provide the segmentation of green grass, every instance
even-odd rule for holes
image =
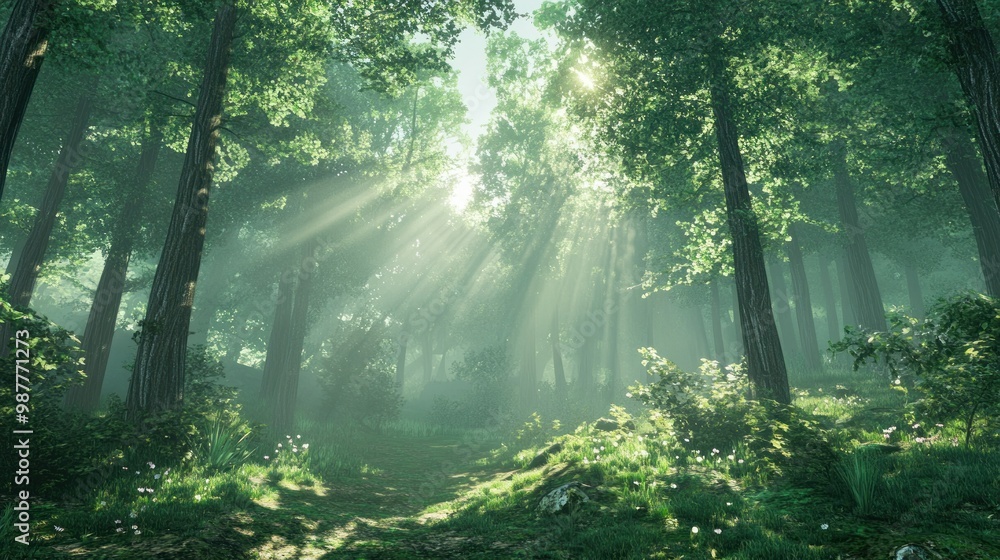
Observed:
[[[551,438],[532,433],[529,446],[494,432],[465,432],[410,421],[391,423],[376,429],[301,422],[294,433],[271,436],[244,464],[220,470],[197,458],[152,467],[138,453],[123,459],[121,472],[97,485],[85,502],[70,507],[41,502],[33,506],[34,557],[157,558],[391,558],[581,558],[788,559],[885,558],[896,547],[909,542],[931,544],[945,557],[1000,559],[1000,450],[989,447],[967,449],[955,441],[962,427],[907,421],[902,407],[907,396],[864,374],[836,373],[796,380],[796,404],[821,419],[842,458],[841,475],[805,484],[765,473],[746,447],[686,450],[667,433],[657,433],[641,418],[637,432],[596,432],[586,426]],[[569,481],[580,481],[591,500],[565,515],[539,516],[534,508],[548,491]],[[526,469],[536,454],[558,440],[563,446],[541,468]],[[901,451],[876,457],[857,447],[874,443],[898,444]]]

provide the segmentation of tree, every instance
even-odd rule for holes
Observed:
[[[7,23],[0,37],[0,198],[2,198],[11,153],[47,49],[52,14],[51,9],[57,5],[56,0],[16,0]]]
[[[572,3],[572,13],[565,6],[544,15],[574,45],[591,44],[597,61],[586,68],[612,79],[614,84],[581,93],[584,102],[591,101],[583,113],[595,114],[604,124],[604,139],[627,157],[629,169],[650,177],[663,166],[664,154],[689,131],[697,130],[700,121],[710,120],[714,130],[728,225],[732,242],[740,321],[750,380],[759,394],[785,403],[790,401],[786,369],[773,315],[760,238],[760,226],[749,194],[738,125],[738,104],[743,94],[735,77],[737,63],[751,53],[761,52],[775,35],[768,24],[774,21],[773,11],[788,8],[779,2],[752,7],[727,1],[654,5],[584,0]]]

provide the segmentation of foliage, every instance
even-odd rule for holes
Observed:
[[[356,347],[349,357],[344,355],[331,357],[326,367],[320,374],[326,394],[326,404],[337,419],[355,422],[359,422],[374,428],[380,427],[398,418],[403,402],[399,387],[395,380],[395,364],[386,348],[376,344],[366,350]]]
[[[458,422],[457,426],[472,428],[494,428],[505,423],[510,410],[512,400],[510,382],[509,364],[506,350],[499,345],[480,350],[466,352],[462,361],[454,363],[452,370],[457,379],[472,382],[472,390],[466,402],[457,402],[442,400],[435,404],[436,416],[442,419],[448,418]]]
[[[237,467],[247,461],[256,451],[256,447],[252,446],[251,437],[253,433],[241,422],[227,419],[224,413],[220,411],[212,423],[200,431],[199,436],[191,439],[190,444],[193,458],[209,470],[216,471]]]
[[[748,384],[739,366],[730,366],[724,373],[714,361],[703,360],[699,373],[685,372],[668,360],[661,357],[651,347],[640,350],[649,373],[658,379],[649,386],[640,385],[630,388],[631,394],[644,404],[653,408],[652,419],[656,422],[668,421],[671,431],[686,449],[699,451],[707,449],[724,450],[744,446],[754,455],[754,466],[760,473],[785,474],[796,480],[815,481],[826,476],[834,453],[818,423],[797,408],[768,400],[751,400],[747,398]]]
[[[914,412],[935,421],[961,420],[965,426],[965,442],[968,446],[983,423],[1000,415],[1000,301],[981,294],[963,293],[941,301],[932,308],[927,319],[923,321],[897,314],[890,315],[889,332],[871,332],[850,330],[841,342],[831,345],[834,352],[848,351],[853,357],[855,369],[868,362],[882,363],[895,377],[895,382],[903,391],[906,385],[913,385],[920,397],[913,405]]]
[[[0,411],[3,429],[9,434],[14,430],[30,429],[34,432],[29,438],[31,461],[30,477],[32,488],[47,489],[66,481],[69,476],[66,466],[88,458],[81,451],[80,440],[75,438],[79,421],[75,415],[64,413],[61,408],[63,396],[69,385],[84,382],[83,363],[78,340],[69,332],[30,310],[21,311],[12,308],[5,299],[0,299],[0,323],[11,328],[12,338],[4,344],[7,348],[0,358],[0,368],[9,375],[8,381],[0,387]],[[9,474],[16,471],[17,453],[11,452],[0,459],[0,464]],[[1,490],[5,495],[13,489],[14,476],[8,476]],[[28,396],[23,403],[20,396],[15,399],[15,383],[25,386],[16,394]],[[23,413],[25,423],[17,423],[17,417]],[[46,445],[32,445],[43,440]],[[15,381],[15,371],[21,376]]]
[[[883,478],[882,453],[876,449],[861,448],[844,458],[837,464],[835,471],[839,481],[843,484],[843,488],[853,501],[858,514],[865,515],[872,513],[878,494],[882,487]]]

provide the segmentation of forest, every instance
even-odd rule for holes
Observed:
[[[0,285],[0,422],[8,443],[0,455],[0,559],[498,559],[875,560],[1000,559],[1000,0],[0,0]]]

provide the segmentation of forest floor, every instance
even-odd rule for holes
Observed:
[[[900,448],[879,465],[877,502],[863,515],[834,479],[811,487],[791,482],[786,476],[763,479],[749,466],[754,459],[746,449],[687,451],[640,420],[637,430],[599,431],[591,424],[556,432],[543,428],[522,439],[505,441],[481,432],[449,432],[412,426],[367,433],[318,425],[302,426],[303,440],[292,436],[266,460],[257,459],[238,468],[212,474],[198,469],[169,473],[136,458],[142,474],[110,481],[87,503],[68,508],[42,507],[37,512],[34,545],[8,558],[325,560],[334,559],[595,559],[870,560],[890,558],[893,550],[910,542],[926,547],[931,558],[1000,559],[1000,450],[965,448],[954,439],[955,429],[908,427],[899,413],[900,397],[863,379],[842,377],[797,384],[796,404],[838,434],[840,451],[889,440]],[[544,494],[569,481],[580,482],[591,500],[565,515],[538,515],[535,508]],[[555,440],[562,445],[542,464],[530,467],[532,459]],[[835,395],[841,382],[858,388],[858,393]],[[309,440],[307,457],[288,452]],[[137,483],[155,488],[136,496]]]

